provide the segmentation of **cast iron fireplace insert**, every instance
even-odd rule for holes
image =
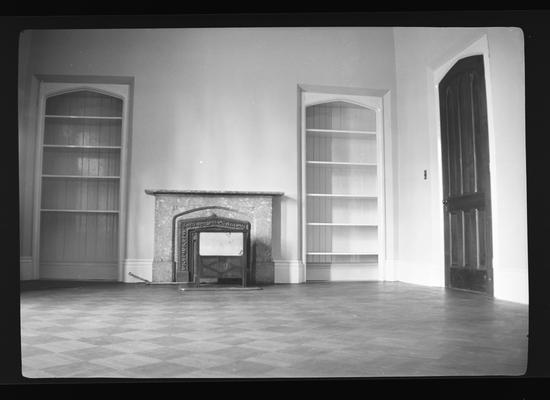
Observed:
[[[180,253],[179,260],[175,265],[174,276],[174,281],[186,281],[192,283],[196,286],[207,283],[219,283],[219,284],[240,282],[242,287],[246,287],[250,279],[250,233],[251,225],[248,221],[226,218],[211,214],[210,216],[197,218],[179,220],[177,226]]]

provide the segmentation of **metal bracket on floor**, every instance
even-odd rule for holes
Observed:
[[[188,282],[153,282],[139,276],[131,272],[128,272],[128,276],[129,275],[139,280],[140,280],[149,285],[178,285],[185,284]]]
[[[135,274],[131,272],[128,272],[128,275],[132,277],[142,281],[148,284],[151,284],[152,282]]]

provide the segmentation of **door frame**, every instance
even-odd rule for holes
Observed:
[[[121,143],[121,155],[119,205],[118,240],[117,281],[123,281],[123,261],[125,254],[127,187],[128,163],[128,131],[130,108],[129,102],[131,89],[130,84],[116,83],[102,83],[83,81],[78,80],[73,82],[40,79],[38,93],[38,106],[36,132],[34,176],[33,212],[32,249],[32,279],[40,280],[40,240],[42,172],[44,128],[45,120],[45,103],[48,98],[55,95],[81,90],[89,90],[123,99]]]
[[[442,58],[433,63],[428,70],[428,78],[431,88],[428,92],[431,96],[432,113],[433,135],[431,142],[436,147],[432,149],[432,157],[435,152],[438,179],[432,179],[431,186],[433,199],[435,204],[432,208],[432,221],[436,221],[438,234],[436,239],[438,252],[437,257],[438,265],[442,266],[441,271],[443,275],[443,282],[446,287],[448,278],[445,273],[445,250],[443,208],[443,177],[439,97],[439,84],[446,74],[459,60],[470,56],[483,55],[485,84],[487,107],[488,141],[489,151],[489,172],[491,185],[490,189],[491,197],[491,228],[493,233],[492,238],[492,260],[493,280],[491,284],[493,288],[493,297],[495,284],[494,279],[495,268],[498,264],[498,243],[493,237],[498,228],[498,219],[493,211],[497,209],[498,200],[494,186],[496,172],[495,163],[495,139],[493,106],[489,49],[487,35],[485,34],[476,38],[461,49],[453,49]]]

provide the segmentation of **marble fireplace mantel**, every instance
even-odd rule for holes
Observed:
[[[217,191],[211,190],[182,190],[160,189],[146,189],[145,192],[146,194],[155,195],[187,195],[220,196],[272,196],[282,196],[285,194],[282,192],[260,191],[225,191],[221,190]]]
[[[214,213],[221,217],[245,220],[251,223],[251,244],[252,266],[256,284],[274,284],[274,264],[272,258],[272,226],[273,198],[283,196],[284,192],[252,191],[193,190],[154,189],[145,189],[146,194],[155,196],[155,222],[153,272],[152,277],[154,282],[173,282],[173,272],[178,260],[177,222],[182,219],[206,217]]]

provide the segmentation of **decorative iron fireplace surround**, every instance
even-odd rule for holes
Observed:
[[[154,282],[188,282],[192,280],[189,273],[189,231],[192,227],[208,225],[221,228],[225,225],[231,230],[244,222],[250,223],[249,283],[262,284],[274,284],[274,266],[272,258],[272,214],[274,197],[282,196],[283,192],[254,192],[179,190],[145,190],[147,194],[155,196],[155,225],[153,271],[152,277]]]
[[[249,247],[250,222],[220,217],[214,213],[206,217],[177,219],[178,215],[174,217],[174,222],[178,220],[175,230],[173,250],[174,252],[176,241],[179,248],[178,261],[173,263],[173,281],[178,282],[192,281],[198,285],[204,276],[201,272],[203,256],[199,251],[199,247],[201,233],[241,233],[240,252],[231,257],[218,251],[209,258],[218,258],[207,269],[216,280],[235,277],[235,269],[239,269],[238,277],[240,278],[243,286],[255,280],[250,268]],[[235,267],[227,258],[238,258],[239,268]],[[219,266],[220,255],[224,262]]]

